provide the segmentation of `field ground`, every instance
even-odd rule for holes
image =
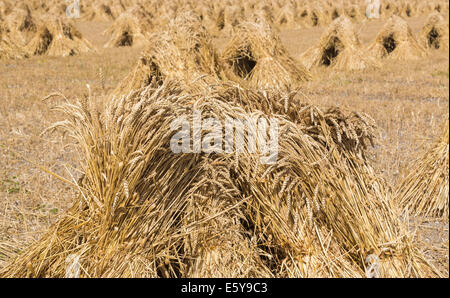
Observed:
[[[70,99],[86,95],[88,91],[86,84],[90,85],[92,95],[101,101],[131,69],[142,49],[121,48],[117,49],[102,49],[107,38],[102,33],[109,23],[82,22],[76,24],[86,38],[97,47],[99,53],[63,58],[35,57],[24,60],[0,62],[0,245],[13,253],[38,239],[69,205],[78,189],[41,170],[45,168],[69,180],[76,181],[79,176],[76,163],[77,157],[69,141],[58,133],[40,135],[43,130],[61,117],[50,109],[61,100],[41,101],[45,96],[55,91],[61,92]],[[303,101],[323,107],[336,105],[347,109],[364,112],[372,116],[380,127],[380,136],[373,152],[375,163],[391,187],[405,175],[407,167],[416,158],[423,145],[442,133],[440,129],[449,110],[449,54],[436,52],[419,61],[398,62],[386,61],[381,69],[351,72],[315,71],[315,79],[305,84],[298,96]],[[417,228],[424,245],[429,245],[435,264],[448,274],[448,223],[415,221],[411,225]],[[292,56],[297,58],[309,47],[317,43],[324,28],[285,30],[280,32],[281,40]],[[369,21],[360,26],[359,32],[363,43],[368,44],[374,39],[384,21]],[[425,21],[424,17],[407,19],[416,35]],[[227,38],[215,39],[215,44],[220,50],[226,44]],[[0,267],[4,266],[7,256],[0,255]],[[101,82],[99,75],[100,68],[104,74],[105,82]]]

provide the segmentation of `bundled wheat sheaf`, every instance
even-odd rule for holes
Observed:
[[[412,163],[411,167],[408,172],[410,173],[400,184],[397,190],[397,197],[405,211],[413,215],[446,219],[448,220],[449,216],[449,128],[447,122],[441,137],[435,141],[432,145],[419,159]]]
[[[376,67],[376,62],[363,48],[349,18],[344,16],[338,18],[333,22],[322,36],[318,45],[311,48],[304,53],[300,58],[304,65],[308,68],[315,66],[322,66],[331,67],[336,69],[353,70],[360,70],[369,67]]]
[[[5,18],[5,23],[11,32],[11,36],[14,37],[17,43],[22,46],[26,45],[37,30],[36,20],[32,17],[31,12],[28,6],[21,8],[14,8]]]
[[[155,84],[112,101],[105,112],[96,111],[86,100],[56,108],[66,114],[67,119],[52,126],[64,128],[77,142],[82,159],[83,176],[78,185],[80,195],[73,205],[43,238],[26,250],[9,265],[0,271],[1,276],[57,277],[65,275],[66,259],[77,256],[81,267],[81,276],[98,277],[231,277],[396,276],[420,276],[441,275],[438,271],[426,262],[401,223],[388,193],[367,160],[357,154],[359,139],[356,132],[371,124],[363,114],[354,118],[336,110],[325,112],[311,106],[286,104],[285,113],[276,115],[269,112],[281,110],[282,94],[244,90],[239,87],[223,87],[208,94],[196,96],[186,95],[178,83],[166,81],[159,87]],[[170,150],[171,122],[180,116],[192,121],[193,110],[202,110],[204,117],[243,119],[250,117],[277,117],[280,131],[278,163],[271,165],[260,164],[259,154],[251,153],[248,148],[238,154],[174,153]],[[369,266],[373,257],[381,259],[376,269]],[[301,121],[291,122],[295,112],[305,116]]]
[[[70,23],[61,18],[49,18],[39,26],[35,35],[26,46],[25,50],[32,55],[65,56],[70,56],[91,51],[95,51],[94,47],[90,43],[90,42],[83,38],[82,34]]]
[[[245,23],[239,26],[233,38],[226,46],[221,55],[223,62],[227,68],[227,74],[229,79],[256,89],[288,89],[294,87],[300,82],[311,80],[311,74],[301,64],[295,63],[294,59],[290,56],[282,45],[279,39],[267,23],[262,22],[260,23]]]
[[[370,55],[376,58],[389,58],[401,60],[416,59],[424,57],[426,53],[423,47],[419,43],[414,36],[411,29],[408,24],[403,18],[394,15],[389,19],[381,30],[373,43],[369,46],[368,51]]]
[[[83,14],[83,19],[93,21],[91,20],[104,21],[112,21],[116,19],[120,14],[124,12],[126,8],[121,1],[104,1],[99,3],[95,1],[87,12]]]
[[[448,51],[449,47],[449,27],[448,23],[440,13],[435,12],[435,13],[430,14],[425,24],[420,33],[420,40],[423,47],[427,49],[439,49],[444,51]]]
[[[136,6],[126,12],[122,13],[104,33],[111,36],[110,40],[103,46],[106,47],[138,46],[146,45],[149,41],[148,36],[153,25],[151,21],[152,15],[146,12],[146,10],[141,6]]]
[[[202,86],[206,83],[210,84],[218,81],[220,76],[223,76],[221,71],[222,67],[215,49],[212,45],[210,37],[205,29],[202,25],[197,15],[191,12],[187,12],[177,17],[168,25],[167,30],[155,33],[150,38],[150,44],[143,52],[136,66],[120,84],[113,93],[116,95],[126,94],[132,91],[146,86],[153,82],[161,82],[167,78],[175,78],[183,81],[185,89],[195,89]]]
[[[10,35],[10,31],[3,25],[0,22],[0,59],[19,59],[24,58],[28,56],[26,52],[17,44],[16,43]]]

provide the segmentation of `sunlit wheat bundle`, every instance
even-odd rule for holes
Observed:
[[[417,7],[409,1],[407,1],[400,4],[400,16],[407,18],[416,16],[417,12]]]
[[[449,2],[444,0],[438,0],[434,1],[431,1],[431,6],[433,10],[433,11],[441,13],[448,16],[449,10]]]
[[[358,156],[363,161],[368,161],[367,154],[368,149],[375,144],[375,140],[377,135],[377,127],[375,121],[367,114],[343,110],[336,107],[331,107],[324,110],[312,105],[302,103],[299,99],[298,95],[296,91],[289,92],[269,91],[261,91],[243,88],[237,85],[224,84],[221,93],[223,97],[228,98],[248,111],[255,109],[264,112],[267,116],[282,115],[288,118],[289,120],[302,126],[303,131],[324,147],[332,151],[338,149],[340,152]]]
[[[53,36],[47,26],[41,24],[37,30],[36,34],[26,47],[27,51],[32,55],[43,55],[47,52],[50,45],[53,39]]]
[[[260,22],[265,22],[271,25],[273,25],[275,21],[275,12],[270,4],[270,1],[269,3],[261,1],[256,1],[258,2],[251,4],[247,4],[252,6],[249,7],[248,5],[245,14],[246,15],[245,19],[246,21],[259,23]]]
[[[222,69],[217,53],[212,44],[210,37],[201,23],[197,16],[192,13],[188,12],[179,16],[170,23],[166,31],[156,33],[149,37],[150,45],[144,50],[135,67],[119,85],[113,93],[116,94],[126,94],[132,90],[138,89],[148,85],[152,82],[161,82],[167,78],[176,78],[184,82],[187,89],[196,88],[200,85],[206,82],[212,83],[218,80],[221,75]]]
[[[61,18],[53,18],[49,17],[40,25],[34,37],[30,41],[25,48],[31,55],[66,56],[70,56],[88,52],[95,51],[95,48],[90,43],[90,42],[83,38],[82,34],[76,29],[72,23],[66,21]]]
[[[114,17],[116,18],[126,11],[128,9],[134,5],[137,3],[133,3],[133,5],[128,5],[127,6],[126,1],[120,0],[112,0],[110,6],[111,11]],[[137,4],[142,4],[138,2]]]
[[[418,59],[426,55],[424,48],[420,45],[414,36],[411,29],[406,21],[400,17],[394,15],[389,19],[378,34],[374,42],[367,48],[370,55],[376,58],[388,58],[400,60]]]
[[[353,22],[359,22],[363,20],[364,18],[364,14],[358,6],[359,5],[351,5],[344,7],[344,12],[346,16],[350,18]]]
[[[400,5],[398,1],[389,0],[385,0],[381,2],[380,13],[380,15],[384,17],[385,18],[389,18],[393,16],[394,15],[400,15],[401,13]]]
[[[14,40],[10,37],[10,33],[8,29],[0,22],[0,59],[19,59],[28,57],[27,53],[26,52],[20,45],[16,44]]]
[[[20,1],[16,1],[19,3],[23,3],[30,7],[33,11],[44,12],[48,12],[52,5],[53,6],[59,4],[61,4],[61,2],[56,0],[41,0],[27,1],[22,0]],[[66,4],[68,3],[63,3]]]
[[[152,16],[144,10],[141,6],[137,6],[126,12],[122,13],[104,33],[111,36],[109,40],[104,47],[140,46],[148,44],[148,36],[153,26],[151,20]]]
[[[278,121],[278,161],[273,164],[261,163],[261,154],[251,152],[248,146],[250,125],[246,129],[244,150],[230,153],[185,152],[175,153],[171,150],[171,140],[174,135],[173,122],[184,119],[193,124],[194,111],[201,111],[203,119],[244,119],[265,117],[264,113],[256,109],[243,110],[228,93],[217,90],[208,94],[195,96],[185,95],[178,84],[167,81],[157,88],[151,86],[110,102],[105,112],[96,111],[88,102],[62,105],[56,109],[66,113],[67,119],[52,126],[65,129],[77,142],[84,174],[78,185],[81,194],[64,216],[40,240],[24,251],[0,272],[1,276],[59,277],[66,273],[68,256],[75,255],[79,261],[81,276],[92,277],[253,277],[364,276],[366,256],[374,255],[380,258],[380,276],[432,276],[439,273],[427,264],[417,248],[412,245],[382,182],[368,165],[354,155],[352,165],[336,151],[332,153],[304,131],[305,127],[282,116],[271,116]],[[223,130],[211,128],[200,132],[201,137],[221,135]],[[192,135],[198,134],[194,127]]]
[[[52,231],[24,255],[24,262],[7,274],[31,276],[61,276],[64,272],[69,251],[79,257],[83,276],[148,276],[152,277],[189,276],[272,276],[262,260],[257,261],[262,251],[246,237],[245,229],[240,223],[242,205],[245,201],[231,182],[228,166],[224,161],[210,159],[207,155],[173,154],[169,150],[170,122],[180,115],[189,116],[189,98],[180,97],[180,90],[172,84],[157,90],[148,90],[140,95],[123,98],[110,107],[109,117],[103,120],[82,105],[63,108],[75,123],[66,122],[66,129],[73,129],[73,136],[84,142],[80,150],[92,158],[85,163],[86,172],[82,187],[88,191],[80,196],[80,200],[54,228],[55,235],[62,240],[61,245],[51,245]],[[215,102],[199,102],[199,108],[216,112],[225,105]],[[103,172],[109,189],[106,194],[102,189],[103,179],[95,178],[97,169]],[[38,268],[28,264],[29,258],[42,258],[44,264]],[[70,232],[79,221],[84,222],[89,218],[90,223],[77,230],[76,234]],[[154,136],[153,140],[143,147],[139,139]],[[133,123],[135,133],[122,131]],[[102,164],[111,164],[109,169],[96,168]],[[41,250],[42,244],[48,247],[47,254]],[[130,137],[119,141],[123,132]],[[111,153],[123,160],[118,163]],[[119,143],[133,141],[124,147]],[[90,139],[88,131],[97,136]],[[76,123],[83,118],[89,122]],[[147,112],[141,115],[140,106]],[[107,153],[106,148],[115,151]],[[25,272],[19,269],[23,264]]]
[[[109,3],[104,2],[106,1],[102,1],[100,2],[95,2],[87,8],[86,9],[85,13],[83,13],[81,17],[85,20],[86,20],[93,21],[91,20],[100,21],[112,21],[114,20],[116,16],[115,16]],[[120,7],[120,3],[116,4]]]
[[[56,17],[67,17],[68,2],[65,2],[57,1],[52,3],[48,3],[46,7],[42,12],[42,14],[45,14],[50,15]],[[82,16],[84,12],[85,11],[81,9],[83,1],[80,1],[80,16]]]
[[[274,19],[274,25],[280,28],[294,28],[298,27],[298,26],[296,18],[296,9],[292,2],[288,2],[276,12]]]
[[[371,67],[376,67],[377,65],[376,61],[371,57],[368,54],[363,47],[356,33],[352,23],[346,16],[342,16],[334,21],[323,34],[317,46],[315,46],[303,53],[300,59],[307,68],[322,66],[346,70],[359,70]]]
[[[163,28],[165,27],[176,17],[177,13],[178,7],[176,3],[170,2],[166,2],[168,3],[160,3],[162,4],[156,7],[153,7],[153,6],[157,4],[149,5],[145,5],[146,9],[154,15],[156,17],[152,20],[156,28]],[[152,7],[151,11],[150,7]]]
[[[331,23],[332,22],[336,19],[345,14],[343,7],[344,7],[343,3],[338,1],[337,1],[332,4],[324,4],[322,8],[325,15],[326,15],[327,19],[327,23]]]
[[[255,10],[254,10],[250,13],[246,14],[250,17],[246,17],[247,21],[257,23],[264,22],[272,26],[274,25],[275,19],[274,11],[272,11],[271,6],[267,5],[262,5],[265,3],[263,2],[258,6],[256,6]]]
[[[242,7],[235,5],[231,5],[229,6],[223,6],[219,11],[216,21],[216,29],[217,35],[225,36],[229,36],[234,33],[237,26],[245,20],[244,14],[244,10]]]
[[[449,47],[449,27],[443,16],[436,12],[429,15],[427,20],[420,33],[420,41],[423,47],[427,49],[439,49],[444,51],[448,51]]]
[[[409,175],[398,185],[396,193],[397,200],[399,201],[405,212],[415,216],[422,216],[436,218],[448,219],[449,215],[449,130],[447,122],[440,137],[426,150],[422,156],[412,163],[408,171]]]
[[[182,58],[167,34],[160,33],[158,34],[153,34],[148,38],[151,42],[149,46],[142,52],[135,66],[130,72],[119,84],[114,92],[116,94],[126,94],[133,90],[139,89],[151,84],[153,82],[162,82],[167,77],[178,76],[182,73],[181,64],[177,65],[178,64],[173,65],[172,62],[181,62]]]
[[[203,25],[211,35],[216,35],[218,30],[216,20],[214,2],[202,2],[195,10],[195,11],[199,16],[201,20]]]
[[[244,23],[239,27],[234,36],[222,52],[221,56],[228,70],[229,78],[239,83],[246,84],[254,88],[261,89],[286,89],[292,87],[300,83],[311,79],[310,73],[302,66],[296,63],[281,44],[280,40],[267,23]]]
[[[26,6],[24,9],[18,8],[13,9],[12,12],[5,17],[5,22],[8,28],[11,32],[11,34],[15,39],[17,43],[23,46],[27,44],[27,43],[36,32],[37,30],[36,20],[32,17],[30,9]]]
[[[299,11],[298,15],[299,21],[302,24],[307,27],[315,27],[325,25],[327,22],[327,17],[324,13],[322,8],[316,3],[314,2],[315,3],[310,3],[306,4],[303,6],[299,6]]]

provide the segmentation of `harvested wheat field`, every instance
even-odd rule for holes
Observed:
[[[395,278],[449,278],[449,104],[448,1],[382,1],[380,7],[368,11],[365,0],[318,1],[302,0],[158,1],[154,0],[46,1],[42,0],[22,1],[0,0],[0,277],[114,277],[189,278],[203,277],[298,278],[302,277]]]

